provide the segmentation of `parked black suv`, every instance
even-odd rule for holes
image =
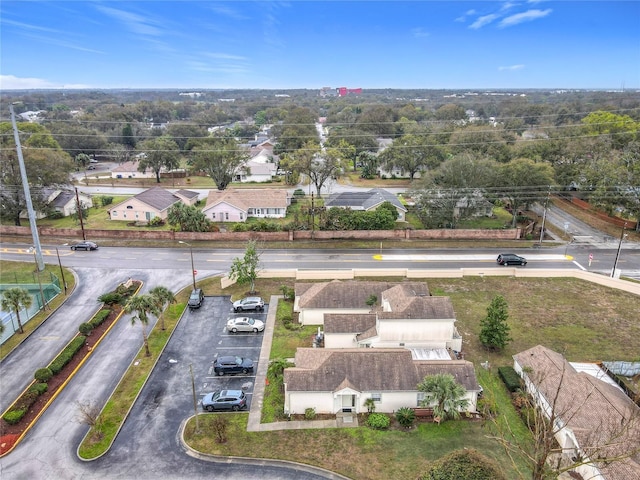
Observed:
[[[200,308],[204,299],[204,294],[202,289],[194,289],[196,290],[192,290],[190,297],[188,301],[188,307],[191,309]]]

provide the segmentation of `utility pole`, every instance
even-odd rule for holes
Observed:
[[[32,202],[28,180],[22,152],[20,140],[14,113],[13,104],[9,104],[11,118],[19,165],[28,215],[30,224],[35,253],[37,271],[40,272],[44,270],[44,261],[36,223],[36,217]]]
[[[619,243],[613,267],[610,277],[614,279],[619,258],[624,237],[625,237],[625,232],[624,234],[627,224],[626,220],[625,222],[621,232]]]
[[[548,203],[549,202],[551,186],[549,186],[549,187],[546,199],[544,204],[543,217],[539,242],[541,246],[543,241],[544,235],[544,231],[546,218]]]
[[[78,191],[77,187],[75,187],[76,205],[76,207],[81,227],[82,235],[83,240],[86,240],[86,237],[83,222],[83,215],[81,203],[80,203]]]

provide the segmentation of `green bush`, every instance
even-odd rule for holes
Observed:
[[[148,223],[149,226],[153,227],[157,226],[161,226],[165,224],[164,220],[160,217],[153,217]]]
[[[305,195],[305,193],[303,189],[297,188],[293,193],[293,197],[304,197]]]
[[[43,368],[37,369],[34,375],[34,379],[38,381],[39,382],[44,382],[46,383],[53,375],[52,371],[48,368]]]
[[[47,391],[48,387],[48,383],[36,383],[29,387],[28,391],[36,393],[38,397],[39,396],[43,394]]]
[[[513,393],[521,387],[521,379],[517,372],[510,366],[503,367],[498,367],[498,374],[505,384],[508,390]]]
[[[95,328],[102,324],[106,318],[110,315],[111,311],[112,310],[106,309],[102,309],[91,319],[89,323],[91,324],[93,328]]]
[[[73,339],[69,344],[51,363],[49,366],[54,375],[55,374],[59,373],[71,360],[77,351],[78,352],[84,345],[86,340],[85,336],[80,335]]]
[[[283,295],[285,301],[293,301],[295,297],[295,289],[286,285],[281,285],[280,289]]]
[[[305,411],[305,415],[304,413],[305,420],[313,420],[316,416],[316,412],[314,408],[306,408]]]
[[[387,429],[390,425],[390,418],[386,415],[382,413],[371,413],[368,417],[366,422],[368,427],[378,430],[382,430]]]
[[[455,451],[437,460],[430,465],[425,475],[419,477],[420,480],[505,480],[505,477],[497,463],[474,449],[466,449],[462,451]]]
[[[102,207],[109,205],[113,203],[113,196],[101,196],[100,199],[100,203]]]
[[[415,421],[416,416],[415,412],[412,408],[406,407],[402,407],[395,412],[396,419],[401,426],[408,428],[412,426]]]
[[[245,232],[250,230],[250,228],[248,224],[244,223],[234,223],[231,227],[231,231],[234,232]]]
[[[23,418],[27,411],[26,409],[18,409],[16,410],[12,410],[5,413],[2,418],[9,424],[12,425],[19,423],[22,418]]]
[[[80,334],[87,336],[90,334],[94,327],[91,323],[81,323],[78,329]]]
[[[111,305],[122,304],[124,300],[122,294],[115,292],[110,292],[99,296],[97,300],[107,305]]]

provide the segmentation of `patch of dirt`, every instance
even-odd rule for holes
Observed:
[[[30,427],[32,423],[41,413],[51,398],[55,395],[84,359],[89,356],[94,348],[105,334],[109,328],[116,320],[122,309],[122,307],[115,305],[108,317],[97,327],[92,330],[91,334],[87,337],[85,345],[75,354],[71,360],[59,373],[55,375],[47,382],[48,388],[46,392],[38,397],[36,401],[20,421],[14,425],[7,423],[4,419],[0,419],[0,456],[4,455],[12,449],[22,434]],[[23,393],[21,392],[16,399]]]

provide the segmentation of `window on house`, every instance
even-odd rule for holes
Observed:
[[[216,218],[216,213],[214,212],[212,212],[212,219],[215,220]]]
[[[244,216],[243,213],[240,213],[239,215],[239,219],[242,220],[243,220]]]
[[[117,217],[117,211],[112,211],[111,214],[112,217]]]
[[[228,221],[229,219],[229,213],[227,212],[225,212],[225,220]]]
[[[375,402],[381,402],[381,393],[372,393],[371,395],[371,399]]]
[[[421,406],[423,401],[425,400],[425,392],[417,392],[417,406]]]
[[[129,205],[125,207],[128,209],[133,209],[133,206]]]

